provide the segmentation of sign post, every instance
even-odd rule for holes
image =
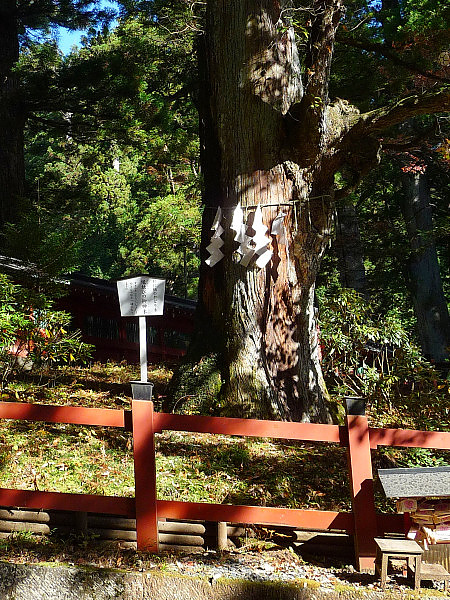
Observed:
[[[163,315],[164,305],[165,280],[152,278],[145,276],[141,276],[117,281],[120,309],[122,317],[139,317],[139,323],[140,369],[140,382],[132,382],[133,392],[133,397],[135,397],[135,388],[138,398],[151,400],[151,389],[154,385],[148,382],[147,367],[147,349],[146,316]],[[133,384],[145,384],[133,387]],[[141,394],[149,396],[149,398],[144,398]]]
[[[117,285],[121,312],[122,317],[139,317],[140,370],[140,382],[131,382],[132,390],[132,422],[135,483],[135,501],[137,546],[139,550],[146,550],[152,552],[158,552],[158,524],[156,478],[155,449],[155,431],[154,427],[152,394],[153,384],[148,382],[147,365],[147,349],[146,316],[163,315],[164,303],[165,281],[161,279],[154,279],[144,276],[117,281]]]
[[[147,348],[146,325],[146,316],[139,316],[139,334],[140,356],[140,382],[148,382],[147,356]]]

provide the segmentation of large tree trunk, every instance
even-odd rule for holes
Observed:
[[[289,17],[292,13],[290,0],[208,0],[200,65],[200,103],[201,155],[204,180],[204,213],[202,237],[199,318],[196,338],[190,356],[194,368],[180,369],[178,403],[181,396],[196,392],[196,383],[201,380],[216,390],[217,379],[208,379],[203,356],[214,357],[210,364],[219,369],[220,407],[223,413],[236,416],[276,417],[281,419],[327,421],[331,418],[327,394],[320,367],[317,329],[313,303],[315,282],[322,255],[329,241],[334,210],[334,174],[343,168],[353,174],[348,185],[337,192],[340,199],[352,192],[359,178],[378,163],[380,148],[379,133],[413,115],[445,110],[450,100],[449,95],[440,91],[409,97],[397,103],[360,115],[358,110],[341,99],[330,105],[328,98],[328,85],[336,31],[342,15],[341,0],[315,0],[294,15],[308,28],[308,40],[302,51],[302,70]],[[264,223],[269,227],[280,212],[286,213],[286,245],[272,238],[273,260],[261,270],[254,265],[243,267],[235,257],[236,244],[230,228],[233,210],[239,202],[249,222],[257,205],[261,207]],[[223,209],[224,258],[213,267],[205,265],[206,251],[217,206]]]
[[[224,259],[212,269],[203,262],[201,274],[201,296],[203,328],[214,330],[214,346],[220,357],[223,384],[221,394],[225,413],[236,416],[249,415],[287,419],[328,421],[330,416],[326,403],[327,395],[320,368],[316,322],[313,301],[315,280],[321,257],[328,239],[324,232],[329,231],[330,197],[311,200],[314,190],[312,171],[284,159],[283,148],[285,137],[283,116],[293,103],[300,101],[302,94],[299,61],[292,31],[282,27],[281,8],[271,1],[255,2],[251,0],[218,0],[208,4],[205,95],[201,117],[205,191],[204,246],[209,243],[209,229],[217,206],[223,207],[225,232]],[[256,206],[262,207],[264,223],[269,227],[279,212],[285,213],[287,243],[278,245],[273,237],[274,258],[262,271],[253,265],[247,268],[240,265],[233,253],[236,246],[229,228],[234,208],[239,202],[250,223]]]
[[[438,259],[433,234],[432,212],[426,176],[420,173],[405,173],[403,177],[404,193],[401,204],[411,250],[408,267],[410,285],[420,342],[424,355],[436,363],[442,363],[449,358],[448,348],[450,344],[450,323],[447,302],[443,292]]]
[[[16,0],[2,0],[0,8],[0,229],[8,222],[13,222],[16,218],[19,206],[24,194],[24,160],[23,147],[24,113],[20,97],[18,76],[12,71],[19,55],[18,32],[16,6]]]

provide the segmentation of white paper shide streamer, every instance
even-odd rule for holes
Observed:
[[[259,205],[255,210],[252,228],[254,231],[254,235],[247,235],[248,227],[244,219],[244,213],[239,202],[234,209],[230,229],[235,232],[234,239],[238,244],[236,252],[239,256],[239,263],[246,268],[253,260],[259,269],[265,267],[270,260],[273,253],[269,246],[271,241],[267,234],[268,228],[263,224],[261,207]],[[207,248],[210,255],[206,260],[206,264],[212,267],[218,263],[224,256],[221,249],[224,243],[221,237],[224,232],[224,229],[221,224],[222,220],[222,210],[218,207],[211,229],[213,232],[210,243]]]
[[[239,253],[244,259],[252,249],[249,246],[250,236],[247,235],[247,226],[244,221],[244,214],[241,206],[239,202],[233,212],[232,222],[230,227],[235,233],[234,239],[239,245],[235,252]],[[242,264],[242,259],[240,260],[241,264]]]
[[[273,254],[272,250],[269,247],[270,243],[270,239],[267,235],[268,228],[263,224],[261,207],[259,205],[254,212],[253,229],[255,232],[251,239],[254,253],[257,257],[255,262],[258,267],[261,268],[265,267],[270,260]]]
[[[286,232],[284,222],[287,213],[280,212],[273,221],[271,229],[271,235],[277,236],[277,243],[285,246],[287,242],[286,237]]]
[[[222,211],[220,207],[216,210],[216,213],[211,229],[213,232],[210,243],[206,249],[210,255],[205,261],[208,266],[212,267],[218,263],[224,256],[223,252],[221,251],[221,247],[225,244],[221,237],[224,231],[224,230],[221,224],[222,218]]]

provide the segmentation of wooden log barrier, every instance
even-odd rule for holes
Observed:
[[[237,537],[254,536],[254,528],[250,528],[238,523],[221,523],[190,521],[183,522],[163,520],[158,522],[158,538],[163,551],[197,552],[203,551],[207,548],[218,548],[223,550],[231,546]],[[13,509],[0,509],[0,538],[5,538],[16,532],[28,532],[38,535],[47,535],[56,528],[62,534],[71,532],[76,524],[76,513],[64,511],[40,511]],[[326,555],[335,552],[346,557],[353,548],[352,536],[337,532],[325,532],[298,530],[291,527],[264,526],[263,530],[269,538],[282,545],[295,545],[301,554]],[[86,525],[86,534],[91,534],[99,541],[111,544],[119,544],[121,548],[136,548],[136,519],[102,514],[80,513]]]
[[[56,528],[60,533],[68,533],[74,529],[81,533],[92,534],[97,540],[112,543],[120,543],[121,548],[131,548],[136,549],[136,520],[124,517],[118,517],[114,515],[107,515],[54,511],[38,511],[14,509],[0,509],[0,538],[4,539],[16,532],[27,532],[37,535],[47,535]],[[196,522],[179,522],[163,520],[158,523],[158,536],[163,546],[162,550],[195,551],[204,551],[206,545],[213,546],[211,542],[215,539],[212,524]]]
[[[160,544],[159,547],[161,551],[176,552],[191,554],[202,553],[206,550],[201,546],[185,546],[177,545],[177,546],[169,544]]]
[[[93,528],[88,530],[97,540],[106,540],[129,541],[136,542],[136,531],[128,530],[102,529],[97,529]]]
[[[110,516],[104,515],[100,515],[88,514],[88,527],[98,529],[136,530],[136,520],[124,517]]]
[[[165,521],[167,522],[159,522],[158,527],[159,533],[183,533],[193,535],[204,535],[206,532],[206,528],[205,524],[199,523],[193,523],[171,522]]]
[[[159,533],[159,538],[162,543],[167,545],[169,544],[179,546],[204,546],[204,538],[200,536],[188,535],[179,535],[175,534]]]
[[[226,550],[228,546],[228,531],[226,522],[217,522],[217,549],[220,551]]]

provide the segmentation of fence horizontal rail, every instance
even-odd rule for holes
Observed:
[[[0,402],[0,418],[6,419],[25,420],[41,422],[60,423],[84,425],[129,428],[131,419],[131,411],[125,411],[121,409],[111,409],[48,405],[32,404],[17,402]]]
[[[352,513],[328,511],[309,510],[238,505],[216,504],[158,500],[157,502],[158,516],[163,518],[197,520],[223,521],[250,524],[283,525],[311,529],[330,529],[345,530],[352,534],[354,529]]]
[[[135,518],[135,498],[120,497],[54,492],[0,488],[0,506],[11,507],[20,507],[40,510],[41,509],[68,510],[80,512],[90,512],[110,514],[125,516]]]
[[[314,510],[215,504],[157,500],[158,517],[163,519],[237,522],[244,524],[280,525],[312,530],[341,530],[350,534],[354,533],[354,520],[351,512],[324,511]],[[16,490],[2,488],[0,492],[0,506],[17,506],[38,510],[60,510],[79,511],[124,516],[135,519],[135,507],[134,498],[103,496],[27,490]],[[403,516],[396,514],[377,514],[377,520],[379,533],[390,532],[403,532],[404,524]]]
[[[422,448],[445,449],[450,449],[450,432],[409,430],[405,429],[395,429],[369,428],[370,443],[372,450],[379,446],[389,446],[412,447]]]
[[[164,413],[154,413],[155,433],[165,430],[253,437],[268,437],[276,439],[287,439],[309,441],[334,442],[344,446],[348,446],[348,436],[345,426],[305,423],[219,417],[213,417]],[[131,431],[131,410],[115,409],[33,404],[19,402],[0,402],[0,418],[31,421],[125,428]],[[442,449],[450,449],[450,432],[381,428],[369,428],[370,444],[372,449],[381,446],[397,446]]]
[[[345,445],[348,438],[346,428],[335,425],[276,421],[219,417],[212,417],[192,415],[183,415],[164,413],[154,413],[154,425],[156,433],[165,430],[244,436],[249,437],[267,437],[277,439],[287,439],[309,441],[333,442]]]

